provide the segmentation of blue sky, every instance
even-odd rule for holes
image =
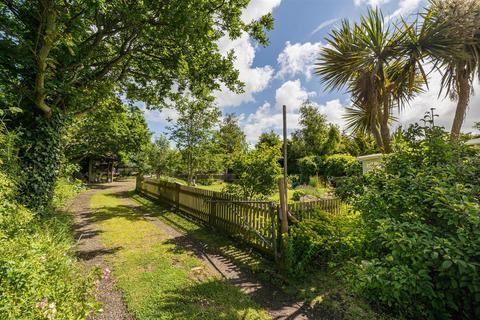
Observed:
[[[237,40],[222,39],[219,43],[220,51],[225,54],[230,50],[235,50],[237,59],[235,65],[240,72],[240,79],[246,83],[245,92],[239,95],[223,90],[215,93],[217,103],[224,113],[236,113],[239,117],[240,123],[250,143],[254,143],[261,132],[272,130],[281,132],[281,105],[286,104],[288,111],[288,119],[290,131],[298,126],[298,109],[302,101],[308,98],[317,105],[320,111],[326,115],[329,121],[343,127],[343,110],[349,103],[349,97],[343,92],[326,92],[313,72],[313,65],[320,49],[325,43],[324,39],[341,19],[357,20],[371,6],[379,6],[385,15],[394,18],[414,14],[426,6],[426,0],[252,0],[243,15],[245,21],[253,19],[271,11],[275,19],[275,29],[269,33],[270,44],[267,48],[256,45],[246,34]],[[432,74],[429,92],[423,94],[415,99],[409,108],[398,116],[400,125],[418,121],[430,107],[436,107],[440,117],[440,123],[449,129],[452,120],[455,103],[447,99],[437,99],[440,74]],[[174,110],[152,111],[146,110],[146,116],[150,129],[156,134],[164,132],[167,124],[166,118],[175,118]],[[465,131],[471,131],[472,123],[480,120],[480,94],[472,98],[464,127]],[[474,89],[480,89],[477,82]]]

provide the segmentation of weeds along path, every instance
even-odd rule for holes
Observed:
[[[106,185],[101,189],[89,191],[78,201],[90,202],[91,210],[86,211],[86,219],[96,226],[91,228],[94,234],[84,235],[80,241],[80,248],[82,242],[99,241],[101,248],[92,248],[108,253],[101,258],[111,270],[114,285],[123,293],[124,301],[132,317],[139,319],[271,319],[269,313],[240,288],[229,281],[202,259],[182,234],[151,216],[141,209],[141,205],[128,198],[128,190],[133,189],[133,181],[126,181]],[[102,319],[129,319],[129,314],[107,316],[110,301],[104,300]]]

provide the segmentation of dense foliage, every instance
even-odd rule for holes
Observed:
[[[280,156],[280,151],[277,147],[264,144],[260,144],[257,148],[246,153],[239,157],[233,164],[233,172],[236,176],[235,181],[227,187],[226,191],[244,199],[264,198],[271,195],[273,191],[277,189],[277,180],[281,173],[281,169],[278,163]]]
[[[354,209],[360,212],[365,226],[365,251],[362,258],[349,273],[348,277],[355,288],[370,300],[384,305],[408,318],[449,319],[453,318],[474,319],[480,316],[478,306],[480,301],[480,159],[478,151],[458,143],[452,143],[447,134],[438,128],[411,127],[396,145],[396,152],[384,157],[381,168],[370,172],[364,177],[350,179],[350,184],[346,181],[337,193],[352,204]]]
[[[341,214],[333,214],[325,211],[317,210],[309,216],[290,226],[289,233],[284,253],[286,257],[287,265],[287,271],[293,276],[299,278],[303,277],[310,271],[316,268],[324,268],[337,262],[341,262],[358,253],[358,249],[362,242],[362,228],[360,228],[360,220],[358,214],[345,211]]]
[[[36,215],[17,201],[18,183],[18,162],[16,156],[17,150],[15,133],[6,133],[3,129],[0,133],[0,186],[0,319],[71,319],[84,318],[98,307],[94,299],[94,278],[81,274],[70,252],[73,242],[71,228],[72,224],[71,217],[66,214],[58,214],[54,217],[46,212]],[[61,186],[56,190],[55,203],[59,204],[67,195],[76,192],[65,186]]]
[[[138,159],[137,155],[143,156],[142,152],[145,150],[150,142],[151,134],[149,130],[142,111],[136,107],[130,107],[124,104],[117,98],[112,98],[102,102],[93,111],[75,119],[69,127],[66,133],[64,143],[66,156],[71,163],[79,162],[84,159],[104,159],[117,163],[138,162],[144,159]]]
[[[345,154],[336,154],[330,155],[324,158],[319,160],[319,171],[321,175],[327,178],[341,177],[348,176],[359,175],[362,171],[361,163],[355,157]]]
[[[233,163],[237,157],[246,152],[248,146],[246,141],[246,137],[244,133],[240,127],[238,122],[238,118],[233,114],[227,114],[224,118],[217,133],[216,140],[220,154],[222,154],[222,162],[225,174],[231,171]]]
[[[166,136],[160,134],[153,143],[149,144],[142,156],[145,164],[141,171],[145,173],[155,174],[158,178],[162,175],[167,175],[165,176],[174,175],[181,167],[181,155],[178,150],[172,148]]]

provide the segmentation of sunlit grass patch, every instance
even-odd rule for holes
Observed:
[[[97,193],[92,198],[92,207],[96,209],[95,217],[98,221],[102,234],[102,240],[107,247],[117,249],[116,253],[112,260],[114,269],[113,274],[117,281],[117,285],[124,293],[128,308],[137,319],[270,319],[267,313],[254,304],[247,295],[243,293],[236,287],[213,275],[208,267],[199,259],[190,253],[177,247],[171,239],[158,228],[129,207],[122,199],[113,194],[105,193]]]
[[[267,260],[256,251],[240,244],[220,233],[214,231],[210,228],[193,222],[171,211],[149,199],[131,192],[130,197],[144,206],[150,213],[171,226],[186,233],[195,239],[198,240],[208,247],[219,252],[232,260],[238,265],[246,267],[255,272],[259,272],[269,275],[272,271],[272,267]]]

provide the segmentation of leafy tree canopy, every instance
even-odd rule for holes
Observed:
[[[150,143],[151,134],[149,130],[141,110],[136,107],[131,107],[124,105],[117,97],[101,102],[94,111],[79,118],[74,121],[67,131],[66,140],[66,156],[72,160],[79,160],[89,157],[99,159],[105,159],[124,162],[131,160]]]
[[[308,100],[304,102],[300,108],[300,120],[299,122],[300,128],[293,132],[289,150],[292,154],[292,161],[307,156],[321,156],[333,153],[337,150],[341,139],[340,130],[334,125],[328,123],[325,115],[321,114],[317,107]]]
[[[278,162],[280,158],[280,149],[274,146],[270,146],[266,144],[260,144],[259,146],[236,159],[233,166],[233,170],[236,176],[234,183],[228,186],[226,191],[244,199],[264,198],[272,194],[275,190],[277,186],[277,180],[282,171]]]
[[[50,0],[42,1],[25,1],[15,0],[0,2],[0,22],[2,29],[0,36],[0,48],[3,53],[0,59],[0,82],[6,97],[0,104],[12,103],[28,111],[38,109],[48,116],[56,109],[80,112],[97,106],[91,102],[101,99],[105,93],[114,90],[125,93],[129,99],[145,101],[149,106],[162,106],[170,99],[179,97],[171,91],[173,86],[179,91],[188,88],[194,93],[218,89],[223,82],[228,88],[238,92],[242,87],[238,79],[238,73],[233,66],[234,56],[232,51],[225,57],[220,54],[217,42],[222,36],[237,38],[245,31],[261,44],[267,45],[265,31],[273,27],[272,15],[263,16],[258,20],[246,23],[241,20],[242,11],[250,2],[243,0],[226,1],[218,0],[131,1],[105,1],[101,0],[67,1]]]
[[[231,167],[233,162],[238,155],[246,152],[248,146],[246,141],[246,137],[239,125],[237,117],[233,114],[227,114],[224,119],[217,134],[217,140],[219,151],[223,156],[223,165],[226,173]]]
[[[270,132],[266,132],[262,133],[259,137],[259,139],[255,147],[258,148],[262,146],[265,146],[277,148],[281,151],[282,146],[282,142],[279,135],[277,134],[272,130]]]

